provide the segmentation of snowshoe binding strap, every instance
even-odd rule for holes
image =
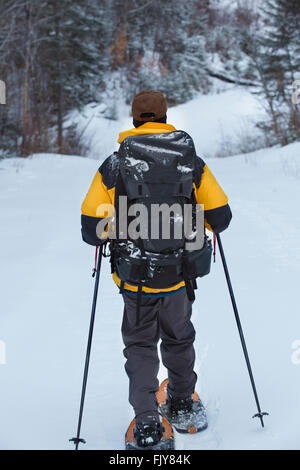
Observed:
[[[193,405],[193,400],[192,396],[187,397],[182,399],[183,398],[179,398],[168,396],[169,408],[171,415],[174,415],[187,413],[191,412]]]
[[[154,446],[158,444],[162,438],[165,430],[160,421],[152,421],[154,422],[139,423],[135,423],[134,436],[139,447],[145,447]]]

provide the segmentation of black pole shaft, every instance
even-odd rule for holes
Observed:
[[[249,374],[254,395],[258,411],[257,417],[259,417],[263,428],[264,426],[263,416],[268,413],[262,413],[258,397],[255,383],[250,362],[246,344],[241,323],[234,295],[227,265],[220,236],[219,234],[216,235],[217,239],[219,248],[224,270],[226,278],[231,299],[236,321],[240,337],[245,358]]]
[[[95,316],[97,300],[99,281],[103,250],[102,244],[99,248],[99,252],[97,264],[97,269],[95,282],[90,323],[88,338],[84,371],[82,387],[80,406],[76,438],[71,439],[75,445],[75,450],[78,450],[79,442],[86,443],[80,436],[82,420],[85,398],[90,358],[93,334]]]

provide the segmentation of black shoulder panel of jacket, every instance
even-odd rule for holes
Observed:
[[[83,241],[84,241],[89,244],[95,246],[100,245],[104,242],[97,235],[97,225],[100,219],[102,218],[83,215],[82,213],[81,218],[81,230]]]
[[[226,229],[229,225],[230,222],[232,218],[232,213],[229,205],[227,203],[226,205],[210,210],[205,210],[204,213],[205,218],[207,222],[215,233],[220,233]]]
[[[119,156],[118,152],[115,152],[111,155],[103,162],[98,171],[100,172],[102,176],[102,180],[106,187],[109,189],[113,188],[116,184],[119,171]]]
[[[200,184],[203,171],[204,171],[205,163],[201,158],[197,156],[195,160],[194,177],[194,182],[197,188],[198,188]]]

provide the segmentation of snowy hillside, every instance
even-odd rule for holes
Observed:
[[[238,153],[242,141],[253,141],[247,144],[253,146],[253,142],[261,137],[254,124],[263,119],[265,113],[260,103],[247,89],[230,86],[222,84],[220,92],[212,95],[199,95],[194,99],[182,105],[169,108],[168,113],[168,122],[174,124],[176,128],[183,129],[192,135],[199,151],[209,157]],[[119,120],[110,120],[103,117],[106,109],[104,104],[91,103],[85,107],[82,112],[75,111],[71,113],[65,123],[66,128],[73,124],[77,124],[77,133],[80,137],[80,142],[90,149],[88,153],[90,157],[99,160],[100,156],[107,156],[118,148],[117,137],[120,131],[132,127],[132,121],[129,106],[119,106],[118,113]],[[220,84],[216,84],[215,89],[220,88]]]
[[[300,449],[298,433],[300,417],[299,399],[300,381],[300,366],[292,362],[292,342],[300,339],[299,304],[300,218],[299,213],[300,143],[285,148],[261,151],[243,156],[209,160],[208,164],[228,193],[233,213],[232,224],[222,237],[263,410],[270,412],[264,431],[251,416],[256,412],[219,255],[210,275],[200,282],[193,314],[197,335],[196,339],[198,391],[208,409],[209,429],[199,434],[190,436],[176,435],[176,449]],[[37,155],[27,160],[13,159],[0,161],[0,253],[1,321],[0,338],[6,345],[6,365],[0,365],[1,399],[0,449],[73,449],[68,441],[75,433],[93,286],[91,275],[94,253],[93,248],[82,243],[80,232],[80,205],[99,163],[94,160],[56,155]],[[125,429],[133,415],[127,400],[128,384],[124,369],[123,346],[120,332],[122,313],[122,300],[110,277],[108,264],[104,263],[100,281],[100,291],[82,434],[87,440],[86,449],[122,449]],[[160,380],[167,376],[161,368]],[[199,138],[196,149],[202,150]]]

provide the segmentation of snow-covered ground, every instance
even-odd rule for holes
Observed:
[[[229,195],[233,214],[232,224],[222,237],[262,407],[270,416],[265,419],[266,427],[262,430],[258,421],[250,418],[256,411],[220,258],[212,267],[211,274],[199,282],[193,317],[197,333],[196,343],[198,384],[197,390],[208,409],[209,428],[202,433],[189,436],[176,434],[176,449],[300,449],[299,432],[300,352],[292,348],[299,348],[300,332],[299,308],[300,220],[299,210],[300,144],[294,144],[285,148],[264,150],[250,154],[222,159],[209,159],[208,164]],[[75,435],[93,288],[92,269],[95,250],[81,241],[80,228],[80,205],[98,165],[95,160],[78,157],[54,155],[37,155],[27,160],[17,159],[0,161],[0,282],[1,296],[0,339],[2,343],[0,362],[4,362],[3,347],[5,342],[6,364],[0,364],[1,399],[0,404],[0,449],[72,449],[73,445],[67,440]],[[128,383],[124,369],[123,346],[121,338],[122,300],[110,276],[108,263],[103,264],[82,433],[87,442],[83,449],[122,449],[125,431],[133,415],[127,400]],[[174,109],[174,124],[181,128],[180,111]],[[203,151],[199,137],[195,135],[198,152]],[[160,379],[165,379],[166,372],[161,368]],[[197,123],[189,123],[193,132]]]

